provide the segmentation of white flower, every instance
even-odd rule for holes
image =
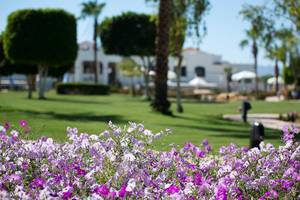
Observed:
[[[151,131],[147,129],[145,130],[144,131],[144,135],[152,137],[153,135]]]
[[[81,147],[83,148],[87,148],[89,145],[89,140],[87,139],[83,139],[81,143]]]
[[[173,184],[169,184],[169,183],[165,185],[164,189],[170,188],[169,187]]]
[[[2,126],[0,124],[0,132],[6,132],[6,129]]]
[[[14,137],[18,137],[19,135],[19,133],[15,130],[13,130],[9,133]]]
[[[128,182],[127,186],[125,190],[128,192],[132,192],[136,186],[136,182],[135,179],[131,178]]]
[[[194,183],[191,182],[187,183],[185,189],[184,190],[184,194],[189,195],[187,194],[192,194],[193,184]]]
[[[127,161],[134,161],[136,159],[134,155],[132,153],[128,153],[124,155],[124,160]]]
[[[90,135],[90,139],[92,140],[96,140],[95,141],[99,139],[100,138],[96,135]]]
[[[110,161],[114,162],[116,160],[116,156],[115,155],[112,151],[108,151],[107,154],[110,160]]]

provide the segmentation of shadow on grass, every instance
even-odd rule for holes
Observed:
[[[10,112],[20,112],[28,115],[34,117],[41,118],[44,116],[55,119],[60,120],[74,121],[89,122],[106,122],[112,121],[115,123],[127,123],[128,121],[121,116],[119,115],[98,115],[91,113],[87,112],[83,113],[69,113],[71,114],[58,113],[51,111],[47,112],[35,111],[27,110],[15,109],[5,110],[5,111],[0,109],[3,112],[7,111]]]
[[[211,135],[214,137],[222,137],[227,138],[229,137],[242,139],[246,139],[250,137],[251,125],[240,122],[224,120],[221,116],[218,116],[208,115],[201,118],[196,118],[184,116],[176,116],[176,118],[183,119],[191,120],[197,122],[195,126],[195,124],[188,125],[184,124],[175,124],[170,127],[185,128],[193,129],[199,131],[199,134],[201,134],[201,131],[206,132],[210,131],[211,132],[216,132]],[[281,132],[278,130],[269,129],[265,129],[265,139],[280,139],[281,137]],[[167,124],[162,124],[165,125]]]
[[[65,99],[50,98],[48,98],[42,101],[58,102],[59,103],[68,103],[83,104],[110,104],[110,102],[99,101],[87,100],[81,100],[67,99],[63,98]],[[39,101],[41,100],[35,99]]]

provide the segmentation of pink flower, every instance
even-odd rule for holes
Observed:
[[[24,128],[28,125],[27,121],[23,120],[20,120],[19,123],[20,126]]]
[[[10,127],[10,124],[7,122],[4,123],[4,127],[6,130],[10,129],[11,125]]]
[[[108,187],[104,184],[100,186],[99,186],[94,189],[94,193],[95,193],[101,196],[105,197],[109,195],[109,191]]]
[[[200,173],[196,173],[194,176],[194,184],[200,186],[198,185],[202,185],[203,182],[202,177]]]
[[[126,192],[126,185],[122,185],[122,186],[119,192],[119,197],[123,198],[124,196],[125,198]]]
[[[166,189],[164,190],[170,195],[171,195],[179,192],[179,188],[177,186],[173,185],[172,185]]]

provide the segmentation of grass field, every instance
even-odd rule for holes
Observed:
[[[250,125],[246,125],[242,123],[227,121],[221,118],[222,114],[236,113],[237,108],[240,106],[240,102],[224,103],[203,103],[192,101],[183,102],[185,111],[182,115],[175,112],[175,103],[172,103],[173,117],[161,115],[152,111],[148,102],[143,101],[139,98],[133,98],[129,96],[115,94],[108,96],[79,96],[71,95],[69,96],[57,95],[53,92],[47,93],[48,100],[26,99],[26,92],[9,92],[7,93],[0,93],[0,122],[8,121],[15,124],[21,119],[27,120],[32,128],[30,139],[35,139],[43,135],[53,138],[58,141],[64,141],[66,137],[65,131],[67,126],[76,127],[82,132],[93,133],[99,133],[107,128],[107,122],[110,120],[116,124],[123,125],[130,121],[141,122],[145,124],[146,128],[156,131],[162,130],[166,128],[171,128],[174,133],[159,140],[155,145],[157,149],[165,150],[169,148],[169,143],[182,144],[188,141],[198,143],[207,137],[214,148],[234,142],[240,145],[248,145]],[[261,101],[252,102],[252,109],[250,113],[283,113],[293,111],[300,112],[300,102],[292,101],[288,101],[277,103],[269,103]],[[271,142],[277,145],[280,143],[280,132],[266,129],[266,142]]]

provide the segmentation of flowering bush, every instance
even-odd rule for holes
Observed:
[[[249,149],[232,144],[225,147],[221,147],[218,154],[211,153],[212,149],[206,139],[199,145],[188,143],[181,149],[172,148],[169,152],[158,152],[151,149],[152,141],[162,136],[164,132],[154,133],[144,128],[143,124],[129,123],[128,127],[121,128],[109,123],[109,131],[105,131],[98,135],[78,134],[77,128],[67,128],[68,141],[62,144],[56,143],[50,138],[43,137],[36,141],[26,141],[19,138],[20,131],[24,130],[28,132],[28,122],[20,121],[21,128],[18,132],[7,124],[0,128],[0,199],[7,199],[142,199],[214,199],[218,200],[233,199],[299,199],[300,179],[300,150],[299,143],[293,141],[294,135],[298,133],[297,129],[285,127],[283,139],[286,145],[276,148],[270,144],[261,143],[260,148]]]

